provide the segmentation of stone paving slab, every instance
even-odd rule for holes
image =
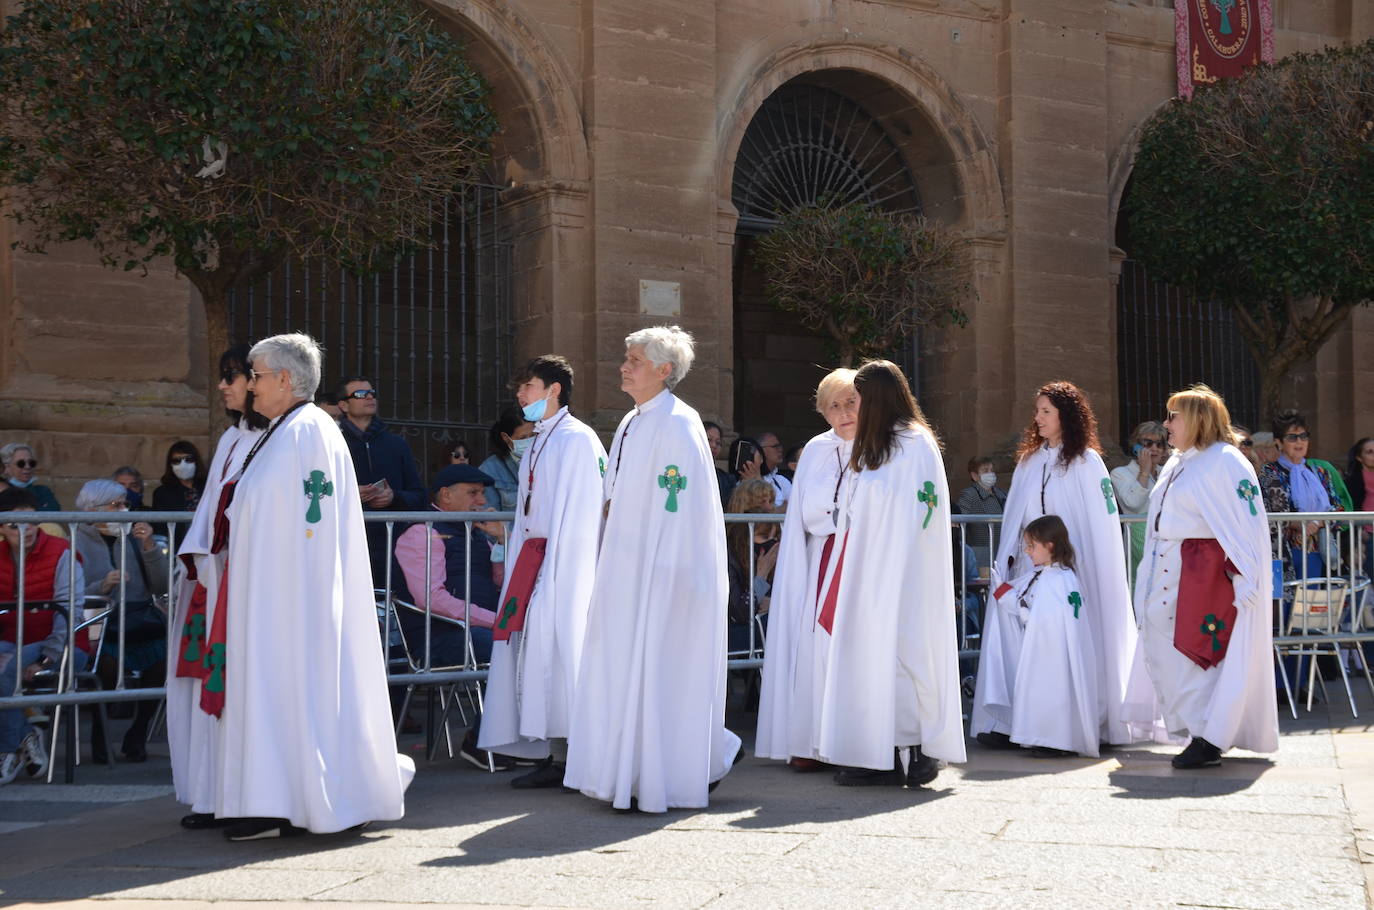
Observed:
[[[280,905],[316,907],[323,903],[400,907],[420,903],[470,907],[621,908],[921,907],[994,908],[1351,908],[1368,907],[1374,867],[1374,731],[1346,712],[1286,720],[1280,752],[1273,757],[1238,755],[1214,771],[1178,773],[1167,763],[1173,749],[1133,746],[1092,758],[1045,761],[970,746],[970,763],[946,770],[929,790],[836,787],[826,774],[797,774],[776,763],[746,759],[720,787],[707,810],[650,815],[617,813],[603,804],[564,791],[513,791],[507,775],[487,775],[450,760],[423,764],[409,795],[406,820],[349,835],[229,844],[215,831],[185,832],[176,822],[183,811],[168,795],[165,752],[145,765],[83,768],[75,786],[22,783],[0,789],[0,902],[100,902],[102,910],[170,910]]]

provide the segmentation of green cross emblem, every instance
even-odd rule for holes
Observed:
[[[1248,479],[1242,479],[1238,484],[1236,492],[1237,496],[1248,503],[1251,516],[1257,515],[1257,511],[1254,503],[1254,499],[1259,492],[1258,488]]]
[[[514,618],[518,610],[518,602],[516,597],[512,596],[503,606],[500,618],[496,626],[501,629],[506,629],[510,620]]]
[[[1111,482],[1110,478],[1103,478],[1101,481],[1101,487],[1107,509],[1108,514],[1116,514],[1117,510]]]
[[[1068,596],[1067,601],[1073,608],[1075,620],[1079,618],[1079,612],[1082,605],[1081,594],[1077,591],[1072,591]]]
[[[1221,650],[1221,646],[1218,636],[1220,632],[1226,630],[1226,624],[1215,615],[1208,613],[1200,627],[1201,633],[1212,636],[1212,650],[1215,652]]]
[[[601,476],[604,478],[605,473],[606,469],[606,463],[604,457],[598,457],[598,468]]]
[[[677,465],[667,465],[663,474],[658,477],[658,486],[667,491],[667,498],[665,504],[665,510],[669,512],[674,513],[678,511],[678,503],[677,496],[678,492],[685,489],[687,485],[687,477],[681,473]]]
[[[922,524],[922,531],[927,528],[934,510],[938,504],[939,498],[932,481],[925,481],[917,496],[918,501],[926,505],[927,511]]]
[[[308,523],[317,523],[322,519],[320,504],[322,497],[333,495],[334,489],[332,482],[326,480],[324,472],[315,470],[310,473],[309,478],[303,481],[304,495],[310,498],[310,503],[306,513],[305,518]]]
[[[203,667],[210,670],[210,674],[204,682],[204,687],[208,692],[217,693],[224,693],[225,644],[217,643],[210,647],[204,656]]]
[[[198,662],[202,660],[201,647],[205,629],[205,615],[201,613],[196,613],[188,617],[183,629],[183,635],[189,639],[183,654],[183,659],[189,662]]]

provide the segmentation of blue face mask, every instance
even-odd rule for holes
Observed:
[[[547,398],[545,398],[526,406],[522,409],[523,417],[530,422],[537,422],[543,418],[547,409]]]
[[[520,460],[533,443],[534,439],[532,436],[519,439],[512,440],[511,447],[513,456],[516,460]]]
[[[126,492],[126,500],[131,511],[141,508],[143,500],[143,494],[139,491],[130,490]]]
[[[5,478],[5,481],[12,486],[20,488],[25,488],[29,486],[33,483],[33,479],[26,480],[22,480],[10,477],[11,478]]]

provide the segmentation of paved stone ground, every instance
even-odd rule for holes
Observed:
[[[145,766],[82,767],[75,786],[17,783],[0,789],[0,901],[11,902],[99,900],[111,909],[196,906],[196,902],[345,902],[387,905],[434,903],[496,907],[836,908],[841,907],[1026,908],[1104,907],[1368,908],[1374,846],[1374,705],[1365,692],[1358,721],[1342,703],[1293,720],[1285,713],[1281,751],[1271,758],[1239,755],[1215,771],[1177,773],[1167,764],[1171,750],[1131,747],[1094,760],[1040,761],[971,747],[969,764],[946,770],[928,791],[839,789],[824,774],[798,775],[778,764],[747,759],[722,783],[708,811],[626,816],[574,793],[512,791],[505,780],[447,759],[423,765],[409,793],[407,819],[354,835],[229,844],[216,832],[187,832],[178,827],[163,745]]]

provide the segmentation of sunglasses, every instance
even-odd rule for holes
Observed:
[[[1153,439],[1142,439],[1140,445],[1144,448],[1164,448],[1166,444],[1163,440]]]
[[[1310,433],[1305,431],[1301,433],[1288,433],[1283,436],[1284,440],[1289,442],[1306,441],[1310,439]]]
[[[197,460],[194,456],[185,455],[187,456],[174,456],[171,460],[171,464],[175,465],[184,463],[195,464]]]
[[[1247,438],[1243,439],[1239,442],[1240,447],[1248,448],[1252,448],[1254,444],[1252,439]]]
[[[345,397],[359,400],[374,399],[378,396],[376,390],[370,389],[360,389],[350,393]]]
[[[465,459],[469,457],[469,453],[467,451],[459,449],[460,450],[455,450],[450,453],[452,458],[463,458]]]
[[[21,469],[30,469],[38,467],[38,462],[34,459],[16,459],[11,463],[15,466]]]
[[[226,370],[220,375],[221,380],[226,384],[232,385],[238,377],[249,375],[245,371],[237,370]]]

